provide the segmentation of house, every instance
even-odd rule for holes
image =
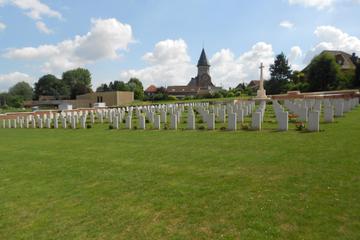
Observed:
[[[248,87],[255,91],[259,89],[260,85],[260,80],[252,80],[252,82],[251,80],[247,86]]]
[[[151,96],[155,95],[158,91],[157,87],[155,85],[151,85],[144,91],[145,95],[150,96]]]
[[[353,61],[353,57],[352,55],[342,51],[330,50],[325,50],[320,53],[321,54],[330,54],[334,56],[337,64],[340,66],[340,70],[344,72],[350,71],[354,71],[356,69],[356,65],[355,64]],[[307,72],[310,65],[309,63],[309,65],[305,67],[305,68],[301,71],[305,73]]]

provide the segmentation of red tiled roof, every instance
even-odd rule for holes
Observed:
[[[150,85],[145,91],[145,92],[150,93],[156,93],[157,91],[157,89],[155,85]]]

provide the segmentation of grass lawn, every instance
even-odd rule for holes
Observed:
[[[360,107],[332,124],[321,124],[322,131],[318,133],[305,133],[294,131],[293,123],[289,132],[275,132],[276,123],[268,119],[262,132],[245,131],[229,132],[225,131],[109,130],[107,125],[97,125],[91,129],[78,130],[62,129],[0,129],[0,239],[208,239],[360,239]]]

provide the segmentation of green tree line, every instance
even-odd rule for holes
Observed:
[[[291,67],[284,53],[277,55],[273,63],[270,67],[270,79],[264,83],[268,94],[275,94],[286,93],[287,91],[298,90],[302,92],[315,91],[320,91],[339,90],[353,88],[360,88],[360,61],[354,52],[351,58],[352,63],[355,65],[355,70],[350,69],[342,70],[340,66],[336,61],[335,55],[325,52],[314,57],[308,66],[302,72],[298,71],[292,71]]]

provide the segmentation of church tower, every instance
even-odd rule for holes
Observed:
[[[202,76],[204,74],[208,74],[209,76],[209,72],[210,66],[208,62],[206,54],[204,48],[203,48],[197,65],[198,69],[198,77]]]
[[[196,86],[200,88],[207,89],[214,87],[214,86],[211,80],[210,71],[210,65],[209,63],[204,49],[203,48],[197,65],[198,69],[198,73],[196,78]]]
[[[211,89],[216,86],[214,86],[211,80],[210,71],[210,65],[209,63],[204,49],[203,48],[197,65],[198,71],[198,73],[196,77],[191,79],[191,80],[188,85],[190,87],[195,87],[201,89]]]

